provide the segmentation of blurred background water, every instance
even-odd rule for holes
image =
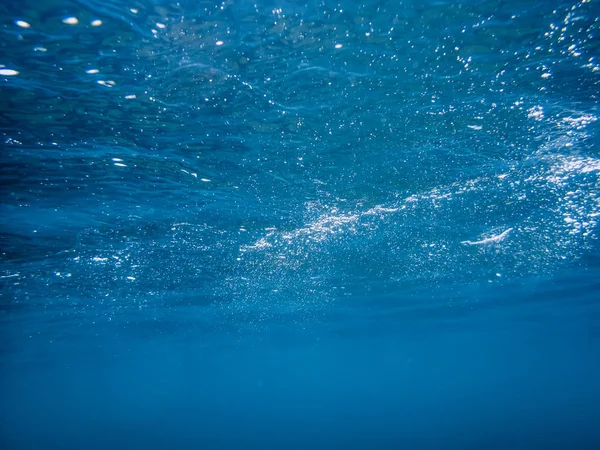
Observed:
[[[372,448],[400,449],[499,448],[600,448],[600,177],[599,97],[600,93],[600,3],[596,0],[249,1],[157,0],[6,0],[0,6],[0,244],[0,446],[5,449]]]

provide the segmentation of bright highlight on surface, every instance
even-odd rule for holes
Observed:
[[[5,76],[14,76],[19,74],[19,72],[15,70],[10,69],[6,69],[2,68],[4,69],[0,69],[0,75]]]
[[[90,69],[86,70],[86,73],[89,74],[95,74],[99,73],[99,70],[97,69]]]
[[[98,20],[93,20],[91,23],[92,26],[96,27],[101,26],[103,22],[101,20],[97,19]]]
[[[78,19],[75,17],[68,17],[64,19],[63,18],[63,23],[71,25],[75,25],[79,23]]]
[[[15,21],[15,24],[20,27],[25,28],[30,28],[31,25],[24,21],[19,20]]]
[[[224,42],[220,40],[215,43],[217,44],[215,45],[220,46],[224,44]]]

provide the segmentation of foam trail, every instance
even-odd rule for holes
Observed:
[[[492,237],[482,239],[478,241],[463,241],[460,243],[467,245],[488,245],[500,242],[505,239],[508,234],[514,229],[510,228],[497,235],[491,236]]]

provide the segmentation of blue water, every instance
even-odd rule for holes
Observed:
[[[0,6],[0,449],[595,449],[600,447],[600,4],[599,0],[245,1],[159,0],[5,0]]]

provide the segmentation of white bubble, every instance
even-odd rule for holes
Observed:
[[[335,48],[338,49],[342,48],[343,46],[343,45],[338,43],[338,44],[335,45]]]
[[[99,70],[97,69],[90,69],[86,70],[86,73],[89,74],[95,74],[99,73]]]
[[[68,17],[64,19],[63,18],[63,23],[71,25],[75,25],[79,23],[78,19],[75,17]]]
[[[31,25],[24,21],[19,20],[15,21],[15,24],[20,27],[25,28],[30,28]]]
[[[136,99],[136,95],[134,94],[130,95],[126,95],[125,98],[126,99]]]
[[[215,43],[217,44],[215,45],[220,46],[224,44],[224,42],[220,40]]]
[[[95,27],[101,26],[104,23],[100,20],[98,19],[91,21],[91,25]]]
[[[9,69],[0,69],[0,75],[5,76],[14,76],[19,74],[19,72],[15,70]]]
[[[164,29],[166,28],[166,25],[162,23],[156,23],[157,28]]]

